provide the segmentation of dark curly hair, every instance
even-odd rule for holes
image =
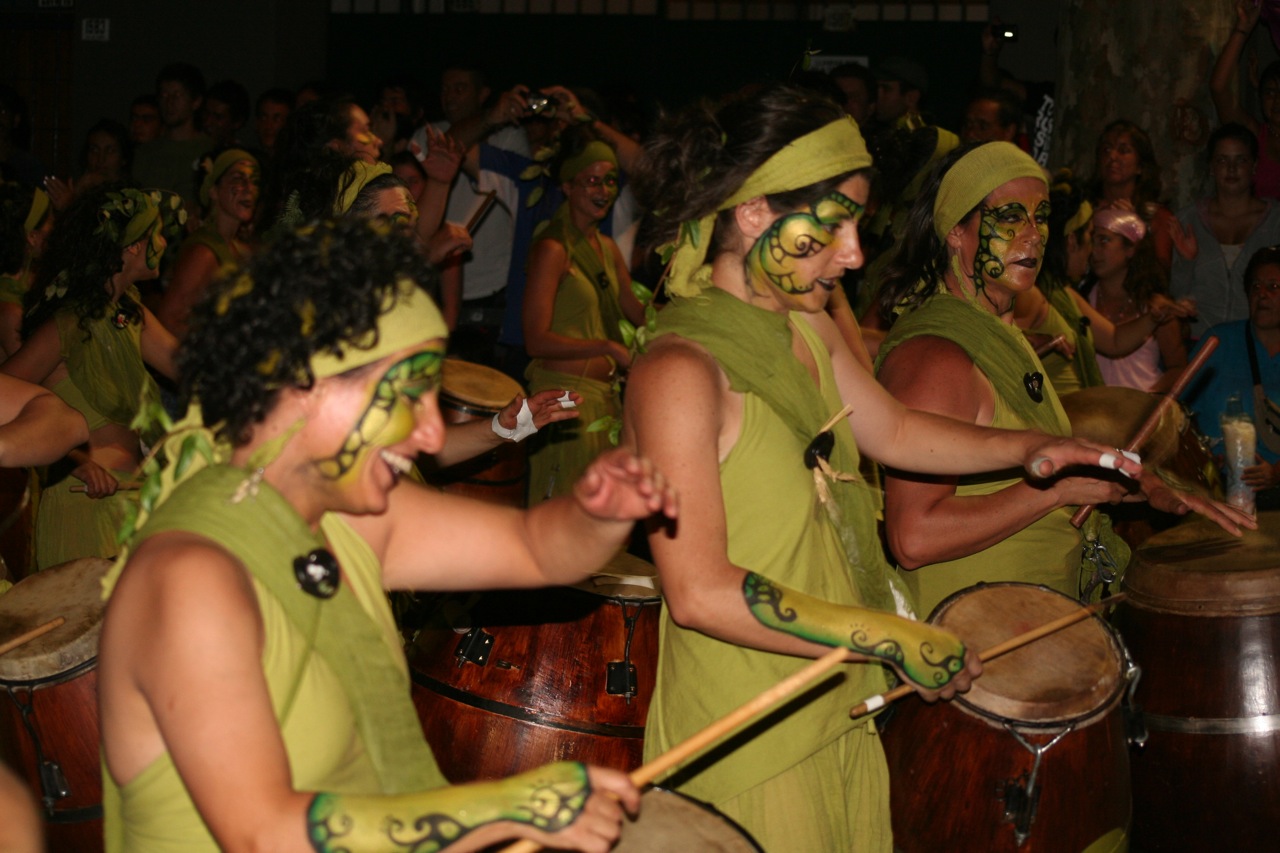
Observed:
[[[273,409],[280,391],[286,387],[310,388],[315,381],[309,363],[316,352],[338,353],[342,345],[360,339],[376,328],[384,300],[400,279],[406,278],[431,291],[436,277],[409,235],[377,220],[346,218],[339,221],[319,221],[281,236],[269,249],[253,258],[246,267],[215,282],[191,313],[190,330],[177,355],[184,398],[199,398],[205,422],[238,446],[248,441],[253,428]]]
[[[345,139],[353,107],[358,106],[352,98],[340,95],[326,97],[307,103],[291,112],[277,141],[275,164],[264,193],[262,211],[268,223],[280,215],[290,195],[296,193],[298,207],[305,219],[330,217],[345,172],[356,158],[338,152],[329,147],[330,141]]]
[[[1081,183],[1074,178],[1069,170],[1061,169],[1053,178],[1050,191],[1051,210],[1049,220],[1050,235],[1044,251],[1043,262],[1038,282],[1042,289],[1067,283],[1067,269],[1068,263],[1066,226],[1077,213],[1086,200],[1085,190]],[[1074,231],[1078,240],[1084,239],[1084,230],[1091,227],[1091,221],[1087,221]]]
[[[663,118],[657,133],[648,142],[631,184],[642,204],[654,213],[655,225],[649,238],[653,246],[676,239],[681,222],[706,216],[733,194],[763,163],[789,143],[844,116],[842,108],[825,97],[794,86],[772,85],[744,97],[730,99],[720,104],[702,101],[673,118]],[[791,212],[824,196],[849,178],[853,172],[832,177],[813,185],[765,197],[774,213]],[[708,253],[708,260],[720,252],[733,221],[732,209],[718,214]]]
[[[86,321],[103,316],[112,299],[106,284],[123,268],[122,249],[111,235],[100,229],[99,209],[107,203],[108,193],[117,192],[131,185],[121,182],[111,182],[102,184],[77,197],[65,213],[60,214],[48,241],[35,281],[26,294],[24,307],[23,336],[24,340],[60,310],[70,310],[79,320],[82,328],[86,328]],[[64,270],[67,276],[56,284],[60,287],[65,281],[66,293],[59,297],[45,298],[46,292]]]

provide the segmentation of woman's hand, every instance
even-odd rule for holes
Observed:
[[[1255,456],[1256,464],[1244,469],[1241,474],[1241,480],[1256,490],[1263,490],[1272,488],[1280,484],[1280,465],[1264,461],[1261,457]]]
[[[414,143],[412,149],[430,180],[451,185],[461,164],[464,153],[458,142],[450,136],[427,124],[424,129],[427,143],[427,152],[422,153],[420,147]]]
[[[549,849],[583,851],[587,853],[606,853],[613,848],[620,834],[624,812],[635,815],[640,807],[640,793],[627,774],[619,770],[593,766],[586,766],[590,793],[581,810],[568,825],[554,833],[548,833],[530,828],[526,832],[531,838]]]
[[[1155,293],[1148,300],[1146,309],[1158,326],[1175,319],[1183,319],[1195,317],[1197,313],[1197,306],[1195,300],[1191,298],[1184,298],[1176,301],[1163,294]]]
[[[1058,505],[1062,507],[1074,507],[1086,505],[1097,505],[1122,502],[1133,493],[1126,486],[1116,480],[1082,476],[1069,476],[1057,479],[1050,488],[1057,498]]]
[[[44,187],[49,197],[51,206],[57,211],[64,211],[70,204],[74,196],[75,188],[73,179],[64,180],[50,174],[44,180]]]
[[[577,406],[583,402],[581,396],[575,392],[564,389],[538,391],[526,399],[536,429],[541,429],[548,424],[578,417]],[[499,424],[507,429],[515,429],[521,406],[526,400],[523,395],[517,395],[512,402],[499,412]],[[566,394],[573,405],[568,407],[561,404]]]
[[[618,342],[610,340],[606,342],[608,350],[607,354],[615,363],[619,371],[624,371],[630,368],[631,364],[631,353],[629,349]]]
[[[463,226],[456,223],[444,222],[441,226],[429,239],[425,248],[428,260],[432,263],[438,265],[449,259],[460,255],[472,248],[472,237]]]
[[[1256,529],[1258,524],[1253,517],[1234,507],[1193,490],[1171,487],[1159,474],[1145,471],[1140,479],[1141,491],[1130,500],[1146,500],[1154,509],[1180,516],[1193,512],[1203,516],[1234,536],[1242,535],[1241,528]]]
[[[1043,441],[1033,446],[1024,467],[1033,479],[1050,478],[1067,467],[1073,465],[1097,467],[1118,472],[1135,480],[1143,470],[1141,463],[1130,458],[1118,449],[1079,439],[1042,435]]]
[[[119,482],[111,472],[94,462],[87,460],[72,470],[71,475],[85,483],[85,492],[89,498],[104,498],[115,494],[119,486]]]
[[[678,511],[678,499],[675,491],[649,460],[622,449],[616,449],[600,454],[590,465],[574,486],[573,496],[587,514],[602,521],[635,521],[660,513],[674,520]]]
[[[528,110],[527,96],[528,92],[527,87],[517,86],[512,89],[501,94],[486,116],[485,122],[488,127],[496,128],[511,124],[517,124],[526,114]]]
[[[893,666],[926,702],[933,702],[940,698],[946,700],[968,690],[973,679],[981,675],[983,667],[978,655],[974,650],[967,648],[960,638],[948,631],[928,623],[903,619],[907,627],[898,633],[898,641],[903,651],[903,662]],[[945,669],[931,662],[962,656],[964,665],[941,686],[927,682],[947,674]]]

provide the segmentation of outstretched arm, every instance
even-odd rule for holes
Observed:
[[[89,434],[84,417],[49,391],[37,385],[0,373],[0,467],[20,467],[53,463],[88,440]]]
[[[1234,78],[1243,49],[1261,14],[1261,3],[1256,0],[1237,0],[1235,6],[1236,22],[1216,61],[1209,80],[1210,93],[1218,115],[1219,125],[1237,121],[1257,133],[1259,124],[1239,103]]]
[[[495,431],[491,420],[478,420],[447,426],[445,447],[434,457],[439,467],[448,467],[472,458],[510,440]],[[535,431],[551,423],[578,417],[577,406],[583,399],[575,392],[564,389],[555,389],[538,392],[527,398],[528,423]],[[518,395],[497,414],[499,426],[507,430],[518,430],[521,426],[519,419],[526,399],[523,395]],[[573,405],[567,407],[561,404],[566,394]],[[523,440],[522,435],[513,440]]]

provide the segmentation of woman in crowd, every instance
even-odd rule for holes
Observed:
[[[582,128],[562,135],[562,153],[552,166],[566,198],[531,248],[523,310],[525,347],[532,361],[526,373],[532,393],[554,388],[570,388],[583,398],[578,421],[560,425],[539,436],[530,460],[530,504],[568,492],[591,459],[609,447],[609,430],[588,431],[587,427],[600,418],[621,415],[621,403],[615,383],[618,373],[630,367],[630,354],[619,324],[624,318],[636,327],[644,324],[644,310],[632,292],[628,265],[613,240],[599,231],[599,224],[608,213],[618,193],[618,161],[613,147]]]
[[[248,259],[252,246],[252,229],[256,214],[261,173],[257,158],[247,151],[237,148],[228,148],[208,154],[200,163],[199,200],[205,213],[202,225],[184,241],[171,277],[157,308],[157,317],[179,340],[186,335],[188,313],[223,267],[242,265]]]
[[[1011,143],[993,142],[959,148],[944,160],[910,214],[904,247],[887,276],[883,305],[901,312],[880,350],[878,365],[880,382],[903,404],[974,424],[1066,436],[1072,432],[1053,386],[1044,380],[1044,368],[1013,320],[1014,301],[1035,288],[1049,228],[1049,193],[1041,167]],[[1138,498],[1119,479],[1073,473],[1048,481],[1032,481],[1007,468],[975,477],[921,477],[885,458],[891,469],[885,480],[885,528],[902,575],[926,613],[952,593],[980,581],[1013,580],[1040,583],[1072,596],[1095,591],[1111,569],[1125,566],[1128,551],[1095,512],[1083,531],[1070,525],[1075,506]],[[1171,492],[1158,477],[1144,472],[1140,485],[1155,507],[1173,512],[1204,511],[1235,534],[1246,521],[1240,514],[1192,495]],[[1114,561],[1081,559],[1097,553],[1101,545]]]
[[[1249,315],[1243,274],[1249,260],[1258,249],[1280,242],[1280,205],[1270,199],[1260,199],[1254,192],[1254,181],[1258,171],[1258,138],[1240,123],[1231,123],[1221,126],[1211,135],[1207,149],[1209,172],[1213,182],[1213,193],[1179,212],[1179,221],[1195,238],[1199,251],[1194,259],[1174,258],[1169,290],[1174,297],[1193,299],[1198,310],[1191,327],[1192,337],[1198,339],[1211,327],[1223,322],[1243,319]],[[1280,75],[1273,84],[1280,91]]]
[[[1115,325],[1133,320],[1145,313],[1152,313],[1149,308],[1152,298],[1164,290],[1166,278],[1153,258],[1145,224],[1136,214],[1114,208],[1100,210],[1094,217],[1089,273],[1081,285],[1081,291],[1091,306]],[[1187,363],[1186,349],[1180,324],[1165,313],[1163,323],[1157,314],[1155,334],[1133,352],[1120,358],[1098,357],[1099,368],[1105,383],[1156,392],[1164,391],[1171,387]]]
[[[834,644],[853,652],[843,682],[681,773],[673,784],[727,813],[770,851],[891,850],[886,769],[880,744],[868,719],[849,720],[848,708],[884,687],[883,661],[929,697],[964,689],[978,667],[957,639],[934,627],[895,616],[894,582],[876,536],[875,497],[866,483],[839,474],[857,472],[860,450],[892,464],[956,473],[1023,466],[1043,477],[1068,464],[1107,461],[1134,473],[1136,464],[1074,441],[1032,433],[999,433],[909,410],[894,401],[856,361],[823,308],[843,273],[863,263],[856,225],[868,197],[870,159],[856,124],[831,102],[789,87],[773,87],[717,107],[697,106],[660,131],[649,144],[635,183],[646,208],[663,211],[660,239],[676,241],[667,286],[674,299],[658,316],[657,337],[631,369],[627,391],[623,441],[653,459],[680,491],[683,510],[677,527],[652,525],[648,536],[665,594],[657,680],[646,729],[645,755],[653,757],[795,668],[794,656],[817,656]]]
[[[2,360],[15,352],[21,344],[21,332],[24,298],[35,277],[37,266],[55,222],[49,195],[42,189],[34,189],[13,183],[0,184],[0,355]]]
[[[1239,123],[1255,136],[1256,173],[1251,175],[1256,196],[1267,199],[1280,199],[1280,61],[1274,61],[1267,65],[1257,79],[1261,110],[1261,119],[1243,106],[1237,95],[1238,88],[1236,78],[1242,52],[1261,15],[1263,4],[1254,0],[1235,0],[1236,23],[1216,61],[1210,77],[1209,87],[1219,124]],[[1198,333],[1204,329],[1198,326]]]
[[[69,453],[66,467],[54,470],[52,484],[43,491],[36,521],[36,563],[39,569],[84,556],[108,557],[117,553],[116,533],[125,501],[121,488],[130,481],[141,460],[141,436],[131,425],[145,401],[159,401],[158,391],[143,362],[170,379],[176,378],[174,338],[140,302],[136,283],[156,277],[165,244],[163,217],[181,215],[178,196],[106,184],[77,199],[55,226],[39,276],[28,294],[23,346],[0,367],[6,373],[49,388],[86,418],[91,432],[87,444]]]

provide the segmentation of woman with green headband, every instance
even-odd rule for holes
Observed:
[[[857,475],[860,451],[895,464],[950,473],[1021,466],[1046,476],[1066,464],[1100,462],[1100,449],[1035,433],[999,433],[909,410],[892,399],[856,360],[823,309],[844,272],[863,263],[856,225],[867,199],[871,161],[856,124],[826,99],[787,87],[773,87],[716,108],[702,106],[679,118],[650,142],[636,184],[647,207],[660,212],[662,237],[673,242],[667,285],[673,300],[658,316],[657,336],[631,368],[623,424],[623,441],[654,461],[681,492],[682,516],[676,527],[653,524],[648,532],[664,595],[657,682],[646,726],[645,755],[652,757],[796,669],[796,656],[815,657],[838,645],[852,653],[842,681],[742,736],[672,780],[681,791],[710,802],[747,828],[768,851],[891,850],[887,770],[872,720],[849,718],[848,710],[885,686],[885,663],[929,698],[961,691],[981,668],[957,637],[894,613],[908,604],[896,591],[876,531],[876,495]],[[1135,463],[1110,456],[1111,463],[1136,472]]]
[[[243,265],[252,251],[252,226],[256,217],[261,171],[257,158],[247,151],[237,148],[228,148],[208,154],[199,165],[200,184],[198,193],[204,216],[202,224],[183,243],[171,276],[157,309],[157,318],[180,340],[187,333],[187,315],[222,267]]]
[[[5,372],[50,389],[86,417],[91,431],[88,443],[70,453],[64,465],[51,468],[49,486],[43,491],[36,520],[35,551],[38,569],[82,557],[109,557],[117,553],[116,531],[126,499],[121,490],[142,460],[142,437],[132,423],[145,402],[158,400],[158,390],[146,366],[171,379],[177,375],[173,360],[177,341],[141,303],[136,283],[157,277],[166,241],[163,229],[180,227],[181,201],[176,195],[106,184],[76,199],[54,228],[37,280],[27,295],[23,346],[0,367]]]
[[[540,435],[531,450],[529,498],[530,504],[572,491],[573,483],[594,457],[611,446],[607,430],[591,432],[586,428],[601,417],[621,415],[621,403],[616,382],[619,373],[630,367],[630,353],[623,340],[620,322],[624,318],[638,327],[644,323],[644,310],[632,292],[628,265],[613,240],[599,231],[599,226],[618,194],[618,161],[614,149],[586,128],[573,128],[561,136],[562,153],[552,165],[566,198],[536,240],[530,252],[523,308],[524,345],[532,360],[526,372],[531,394],[553,389],[569,389],[582,397],[578,420],[560,424]]]
[[[49,196],[43,189],[23,187],[13,183],[0,184],[0,361],[12,354],[21,346],[21,329],[24,297],[35,276],[36,268],[54,224],[54,218]]]
[[[994,142],[961,148],[944,159],[910,215],[902,249],[887,276],[882,305],[901,311],[879,353],[879,379],[905,405],[983,426],[1038,430],[1049,435],[1070,436],[1070,425],[1042,364],[1012,319],[1016,300],[1035,289],[1049,228],[1049,191],[1042,168],[1012,143]],[[1009,470],[977,477],[920,477],[887,458],[892,469],[886,477],[885,520],[888,541],[921,608],[927,612],[948,595],[980,581],[1015,580],[1043,584],[1072,596],[1095,596],[1123,570],[1129,551],[1095,512],[1082,531],[1069,522],[1076,506],[1147,498],[1156,508],[1175,513],[1202,512],[1236,535],[1253,521],[1229,508],[1196,495],[1173,491],[1150,471],[1134,484],[1088,472],[1038,481]]]
[[[234,850],[304,851],[473,850],[521,837],[558,849],[605,851],[618,834],[623,808],[634,811],[639,795],[623,774],[566,761],[497,781],[449,787],[438,770],[409,697],[407,667],[384,589],[462,590],[553,585],[578,580],[604,563],[625,542],[636,519],[656,512],[675,516],[675,497],[648,462],[620,450],[596,461],[569,496],[523,512],[441,493],[401,478],[419,453],[437,453],[445,435],[437,396],[447,333],[439,311],[422,288],[435,277],[403,230],[361,220],[316,224],[283,237],[238,273],[215,284],[196,311],[181,357],[184,392],[200,403],[163,439],[163,459],[142,489],[123,555],[105,581],[109,594],[98,657],[107,852],[145,853]]]

